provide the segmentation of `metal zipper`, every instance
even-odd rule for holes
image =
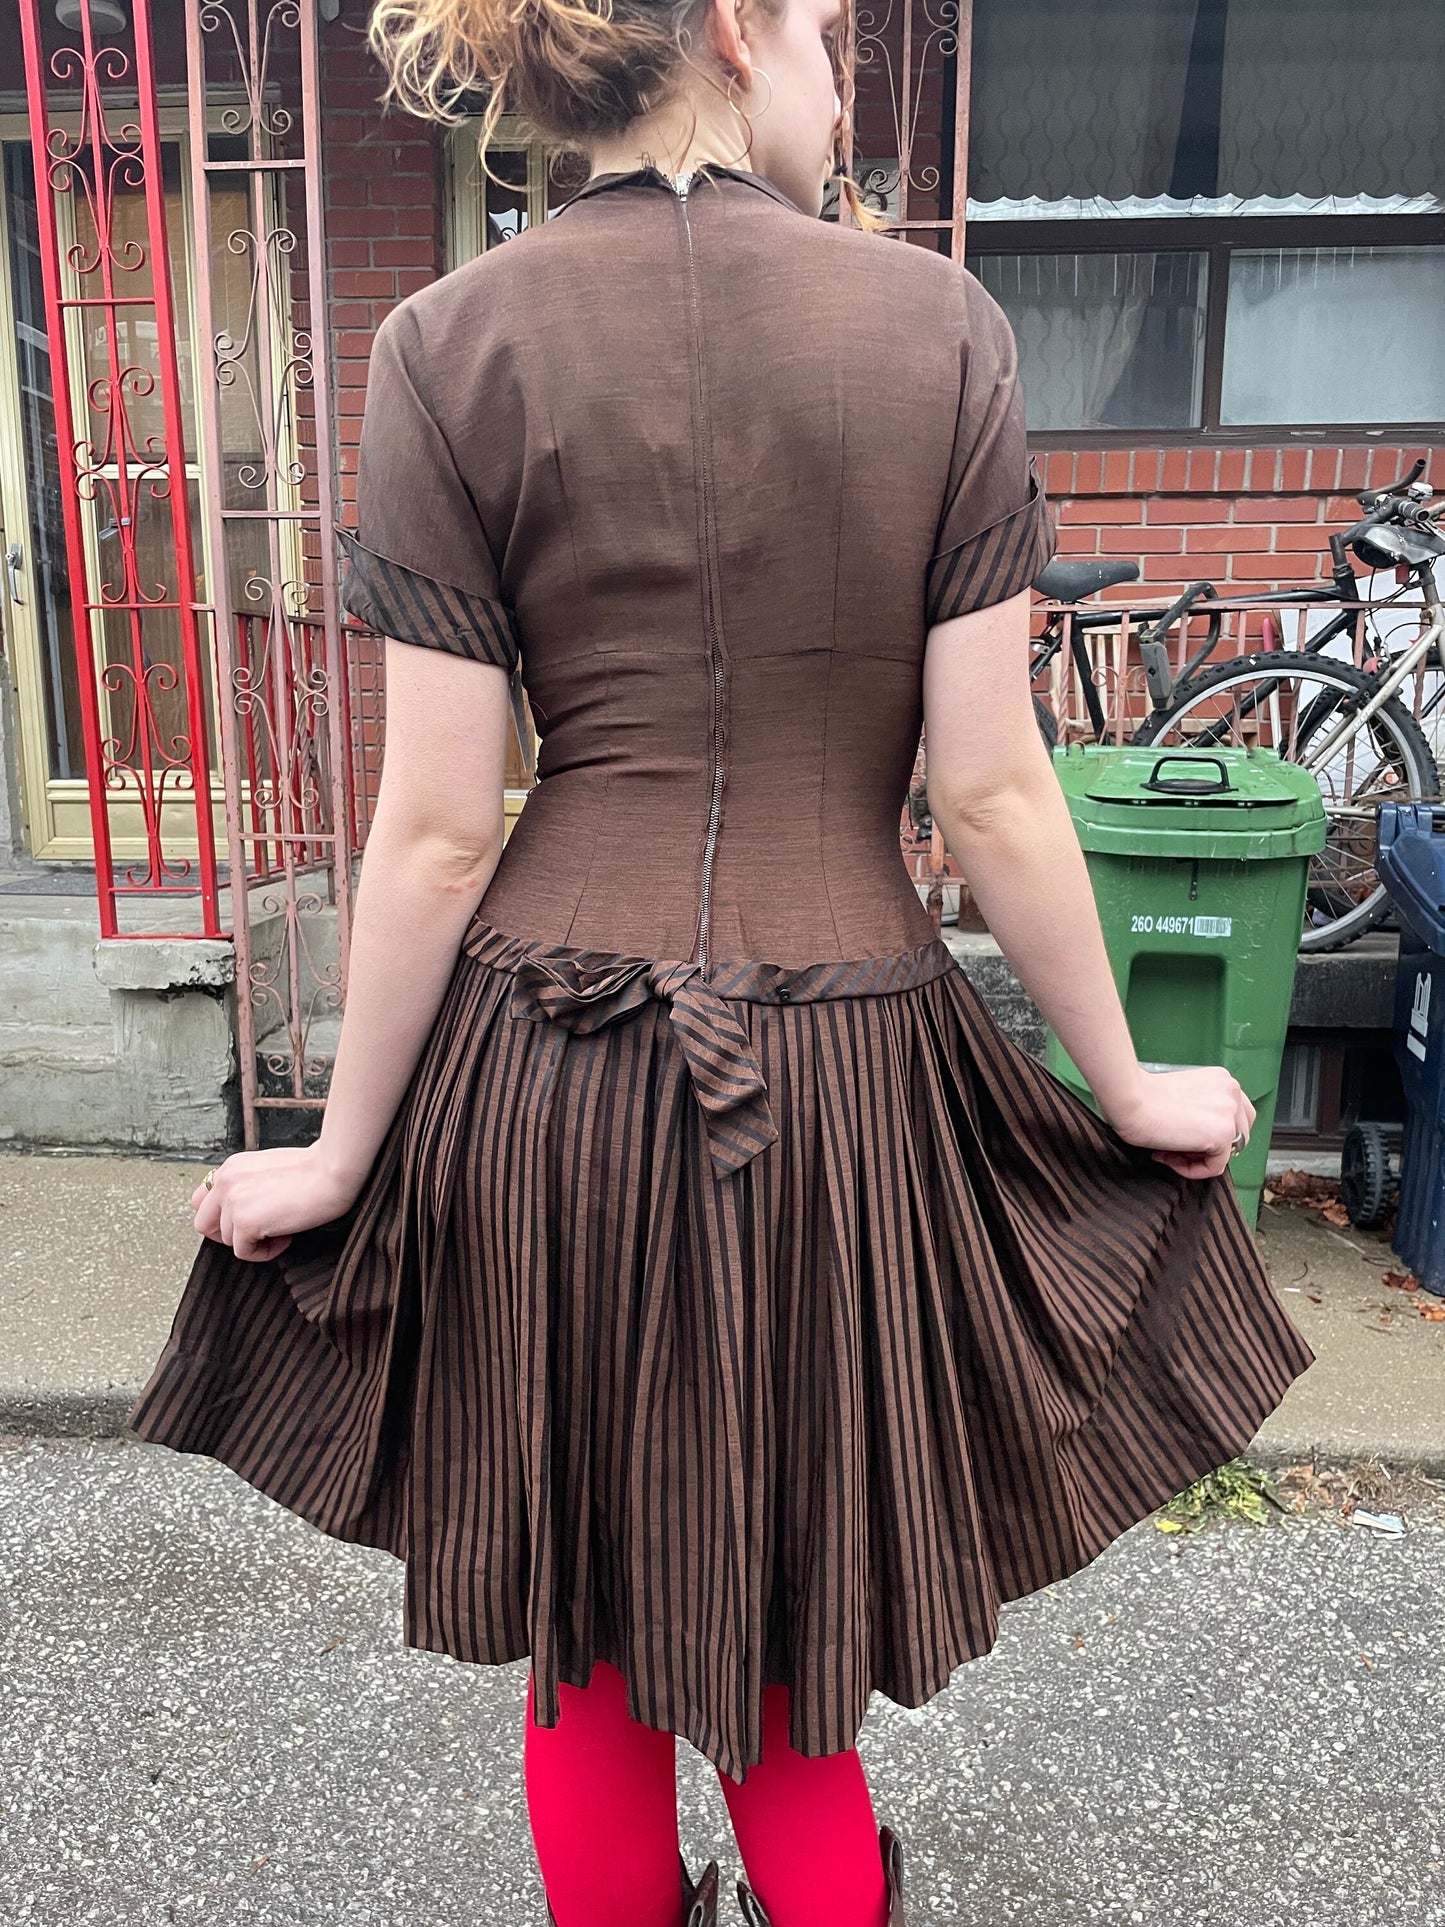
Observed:
[[[723,755],[725,684],[716,616],[710,547],[711,515],[711,475],[702,364],[701,337],[692,229],[687,203],[688,188],[693,175],[673,184],[683,219],[687,258],[690,306],[697,371],[695,386],[695,443],[703,520],[704,627],[712,678],[712,789],[701,869],[699,927],[695,949],[704,976],[709,965],[711,877],[721,818],[724,777]]]

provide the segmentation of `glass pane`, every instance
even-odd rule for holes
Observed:
[[[1199,424],[1206,268],[1206,257],[1196,252],[968,256],[967,263],[1004,308],[1017,337],[1028,425],[1031,430],[1183,428]]]
[[[527,148],[492,148],[487,155],[488,174],[479,171],[483,213],[483,247],[488,249],[522,231],[528,224],[530,153]],[[499,176],[504,185],[500,185],[492,176]]]
[[[142,304],[114,310],[115,351],[119,360],[126,440],[132,450],[166,449],[155,312],[150,303],[153,285],[144,188],[136,181],[140,169],[113,168],[110,174],[110,246],[116,295]],[[181,195],[179,149],[173,141],[162,146],[165,209],[186,454],[193,460],[196,450],[185,239],[186,221]],[[88,431],[96,448],[115,446],[119,423],[112,422],[107,405],[112,347],[105,309],[83,310],[84,376],[89,394],[96,383]],[[72,292],[93,300],[104,294],[98,242],[89,196],[78,191],[72,196],[80,263]]]
[[[1445,122],[1436,96],[1445,61],[1445,7],[1437,0],[1391,0],[1386,31],[1352,0],[991,0],[973,0],[969,218],[1078,218],[1179,214],[1428,211],[1445,207]]]
[[[102,726],[112,740],[115,762],[141,775],[149,761],[153,777],[171,760],[184,760],[190,732],[179,614],[174,606],[157,609],[100,609],[95,617],[100,639]],[[169,498],[155,495],[140,476],[131,482],[136,586],[141,599],[175,601],[175,551]],[[127,592],[125,544],[113,513],[114,483],[102,483],[97,500],[97,542],[100,565],[99,601],[123,600]],[[210,717],[213,697],[210,663],[202,632],[203,710]],[[200,527],[199,487],[194,480],[187,485],[193,527]],[[207,740],[213,769],[217,767],[216,744]]]
[[[1231,256],[1220,420],[1229,424],[1271,424],[1433,422],[1445,417],[1445,248],[1323,248],[1290,250],[1237,250]]]

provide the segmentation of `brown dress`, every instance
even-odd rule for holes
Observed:
[[[536,782],[475,916],[408,1092],[355,1206],[262,1264],[203,1240],[164,1352],[130,1419],[140,1437],[213,1457],[330,1535],[391,1550],[405,1564],[404,1640],[476,1663],[532,1657],[541,1723],[602,1656],[624,1671],[635,1718],[682,1735],[735,1780],[759,1757],[762,1685],[789,1683],[793,1744],[812,1756],[853,1744],[872,1689],[914,1707],[994,1641],[999,1605],[1077,1570],[1160,1503],[1243,1448],[1312,1355],[1272,1291],[1228,1179],[1183,1180],[1124,1140],[1002,1032],[938,938],[900,859],[897,827],[921,726],[921,663],[929,624],[1022,591],[1053,551],[1053,528],[1026,446],[1011,331],[977,280],[943,256],[814,219],[760,175],[710,165],[682,191],[654,167],[595,177],[551,219],[403,301],[375,337],[344,601],[379,632],[522,672],[542,740]]]

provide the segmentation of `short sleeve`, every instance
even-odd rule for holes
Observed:
[[[358,459],[356,531],[335,526],[346,555],[339,596],[343,606],[376,633],[517,670],[520,652],[514,619],[501,593],[497,568],[475,503],[445,437],[426,404],[416,321],[404,304],[386,317],[373,337]]]
[[[1027,589],[1055,552],[1058,537],[1036,464],[1028,451],[1014,335],[1004,311],[973,275],[965,270],[961,277],[964,295],[960,386],[952,455],[945,496],[926,576],[926,612],[929,626],[1007,599]]]

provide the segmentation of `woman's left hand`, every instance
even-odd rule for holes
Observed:
[[[360,1188],[354,1180],[339,1173],[314,1144],[304,1147],[280,1147],[231,1154],[216,1168],[211,1188],[200,1182],[190,1197],[198,1233],[231,1246],[238,1258],[259,1262],[274,1258],[286,1249],[294,1234],[337,1218],[354,1202]]]

